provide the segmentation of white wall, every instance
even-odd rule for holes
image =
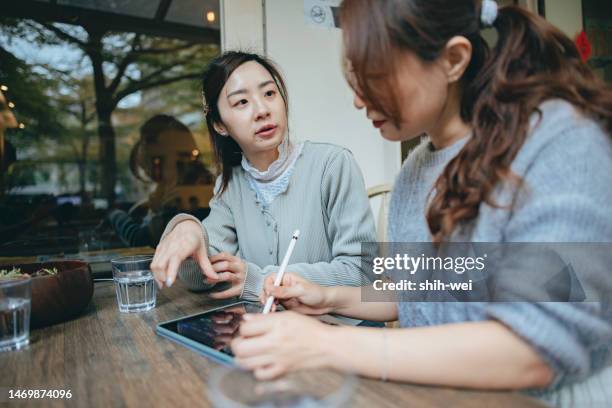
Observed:
[[[538,1],[536,0],[518,0],[518,4],[523,7],[535,13],[538,13]],[[505,0],[504,3],[510,3],[506,0]]]
[[[246,50],[258,53],[264,53],[264,36],[263,9],[262,0],[220,0],[221,44],[223,50],[236,49]]]
[[[392,183],[400,167],[400,144],[384,141],[365,116],[365,112],[356,110],[352,103],[352,94],[341,73],[341,30],[311,26],[305,23],[303,14],[304,0],[265,0],[262,13],[262,0],[224,0],[222,5],[223,47],[227,49],[248,45],[265,49],[268,56],[277,62],[284,74],[287,83],[290,101],[290,128],[292,137],[296,140],[307,140],[330,142],[347,147],[352,151],[364,174],[366,186],[384,183]],[[254,22],[261,17],[260,27],[266,27],[262,33]]]
[[[546,19],[564,32],[568,36],[572,39],[583,29],[582,0],[545,0],[545,9]]]

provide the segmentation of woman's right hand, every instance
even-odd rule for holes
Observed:
[[[285,273],[280,286],[273,286],[277,274],[272,274],[266,277],[262,293],[260,296],[260,300],[264,305],[270,295],[274,296],[276,301],[280,302],[284,308],[304,314],[313,315],[320,315],[329,313],[334,310],[331,288],[323,287],[312,283],[296,274],[290,273]]]
[[[181,263],[190,256],[197,262],[210,282],[217,282],[219,278],[217,274],[214,270],[209,260],[201,225],[191,220],[186,220],[177,224],[174,228],[159,244],[156,249],[155,254],[151,263],[151,270],[160,289],[165,285],[169,287],[174,283]]]

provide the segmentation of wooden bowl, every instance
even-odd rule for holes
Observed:
[[[93,280],[89,266],[86,262],[78,261],[56,261],[42,263],[1,265],[0,269],[10,269],[14,267],[20,269],[22,273],[32,274],[44,268],[49,269],[56,268],[59,273],[55,275],[32,277],[32,283],[31,328],[38,328],[55,324],[75,318],[84,310],[89,303],[93,295]]]

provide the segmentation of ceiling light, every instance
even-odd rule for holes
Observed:
[[[206,14],[206,19],[209,23],[213,23],[215,21],[216,17],[215,13],[212,11],[208,11]]]

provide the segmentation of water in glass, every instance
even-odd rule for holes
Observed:
[[[114,277],[116,291],[119,309],[122,312],[138,312],[150,310],[154,308],[156,303],[156,287],[151,271],[147,270],[135,271],[126,272],[119,276]]]
[[[29,340],[30,312],[31,306],[31,302],[30,298],[7,297],[0,299],[0,351],[14,349],[18,349],[28,344]]]

